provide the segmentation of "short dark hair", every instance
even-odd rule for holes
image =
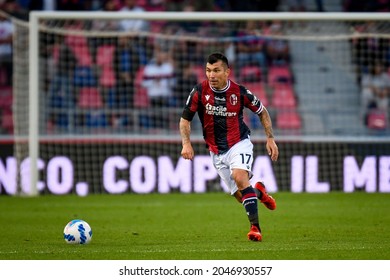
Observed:
[[[227,57],[223,54],[219,52],[217,52],[209,55],[207,62],[211,64],[213,64],[217,62],[218,61],[222,61],[229,69],[229,63]]]

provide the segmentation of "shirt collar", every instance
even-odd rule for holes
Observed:
[[[221,89],[216,89],[211,86],[209,82],[210,89],[211,88],[214,92],[218,93],[221,93],[227,91],[230,86],[230,81],[228,78],[227,82],[227,86],[226,84],[225,88]]]

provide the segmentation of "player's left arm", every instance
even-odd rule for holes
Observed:
[[[264,106],[261,112],[260,111],[259,117],[265,132],[267,138],[266,143],[266,148],[268,153],[272,160],[273,161],[277,161],[279,154],[278,148],[275,141],[273,133],[272,122],[269,114],[267,109]]]
[[[244,106],[248,108],[253,112],[259,115],[260,120],[264,129],[267,138],[266,145],[266,149],[273,162],[277,160],[279,155],[278,148],[275,142],[273,133],[272,122],[269,114],[267,110],[263,105],[260,100],[247,89],[243,86],[240,86],[241,93],[243,97],[244,102]]]

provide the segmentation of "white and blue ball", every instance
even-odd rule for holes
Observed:
[[[65,226],[64,231],[64,237],[65,241],[69,244],[87,244],[91,241],[92,237],[92,230],[89,224],[83,220],[77,219],[71,221]]]

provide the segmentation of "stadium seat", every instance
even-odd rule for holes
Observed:
[[[235,66],[230,66],[230,73],[229,78],[234,81],[235,80],[237,79],[236,73],[234,67]]]
[[[89,48],[88,42],[86,37],[81,35],[67,35],[65,38],[65,42],[69,47],[71,49],[77,60],[78,65],[83,66],[91,66],[92,64],[92,57]]]
[[[61,45],[58,43],[57,43],[53,45],[51,53],[51,56],[55,65],[57,65],[59,61],[60,57],[60,49]]]
[[[99,127],[103,127],[107,126],[107,122],[106,117],[101,108],[103,108],[103,100],[98,88],[92,87],[85,87],[81,88],[80,87],[78,103],[78,108],[83,109],[88,109],[87,111],[83,111],[78,115],[82,117],[82,124],[88,127],[94,128]]]
[[[263,81],[262,80],[262,70],[260,67],[256,66],[243,66],[240,71],[239,79],[240,83],[246,83],[250,82],[250,83]]]
[[[97,48],[96,59],[96,63],[98,66],[105,67],[111,67],[113,66],[115,50],[115,46],[113,45],[102,45]]]
[[[146,7],[148,0],[138,0],[136,1],[137,5],[137,6]]]
[[[93,70],[92,67],[79,65],[75,67],[74,76],[74,80],[73,82],[75,87],[92,87],[97,86],[97,79]]]
[[[269,86],[274,87],[278,85],[283,84],[287,85],[292,84],[293,80],[293,77],[291,72],[288,66],[271,66],[268,70],[268,74],[267,79]]]
[[[9,85],[7,70],[5,67],[1,66],[0,67],[0,86],[6,86],[8,83]]]
[[[99,79],[99,84],[104,87],[114,87],[116,84],[116,76],[113,67],[109,66],[104,66],[101,70],[101,71]]]
[[[292,87],[288,86],[282,86],[278,85],[274,90],[272,96],[272,106],[276,108],[296,108],[297,104],[297,103],[294,91],[293,91]]]
[[[89,49],[90,48],[86,45],[72,45],[70,47],[77,60],[77,64],[81,66],[91,66],[92,64],[92,58]]]
[[[3,87],[0,87],[0,109],[9,109],[12,107],[13,97],[13,90],[11,86],[7,86]]]
[[[150,32],[154,33],[155,34],[163,33],[164,32],[163,30],[164,26],[168,23],[165,21],[151,21],[150,24]]]
[[[137,71],[135,75],[134,81],[134,85],[137,86],[142,86],[143,77],[144,73],[144,66],[141,66]]]
[[[143,87],[142,84],[144,73],[144,68],[143,66],[138,69],[138,70],[135,76],[134,87],[134,95],[133,100],[134,108],[141,109],[150,108],[151,104],[146,88]],[[152,125],[152,120],[149,114],[149,110],[139,110],[139,112],[137,116],[138,117],[138,121],[137,122],[140,127],[145,128],[150,128]]]
[[[146,89],[142,87],[136,87],[135,90],[134,98],[133,103],[135,108],[146,108],[150,107],[150,101]]]
[[[256,83],[245,83],[246,88],[252,92],[252,94],[256,96],[261,101],[263,105],[267,107],[269,104],[266,90],[264,85],[262,82],[258,82]]]
[[[164,1],[146,1],[146,5],[144,7],[147,12],[162,12],[166,10],[165,8]]]
[[[276,115],[276,127],[280,129],[294,129],[296,130],[301,129],[302,126],[301,122],[301,118],[298,112],[294,111],[278,111]]]
[[[147,91],[142,85],[143,75],[144,71],[144,67],[140,67],[137,72],[135,76],[134,89],[134,98],[133,103],[135,108],[146,108],[150,107],[150,101],[148,96]]]
[[[367,124],[368,128],[376,130],[383,130],[387,128],[387,120],[386,113],[382,111],[378,110],[373,110],[368,113]]]
[[[105,114],[100,110],[92,110],[88,112],[85,117],[85,125],[92,128],[102,127],[106,127],[108,124],[108,122]]]
[[[10,109],[5,109],[3,110],[2,111],[1,120],[1,124],[2,128],[8,132],[10,134],[12,134],[14,129],[14,125],[13,118],[12,110]]]
[[[82,87],[84,88],[80,88],[79,95],[78,103],[78,107],[84,109],[93,109],[102,108],[103,106],[103,102],[102,98],[98,89],[94,87]]]

